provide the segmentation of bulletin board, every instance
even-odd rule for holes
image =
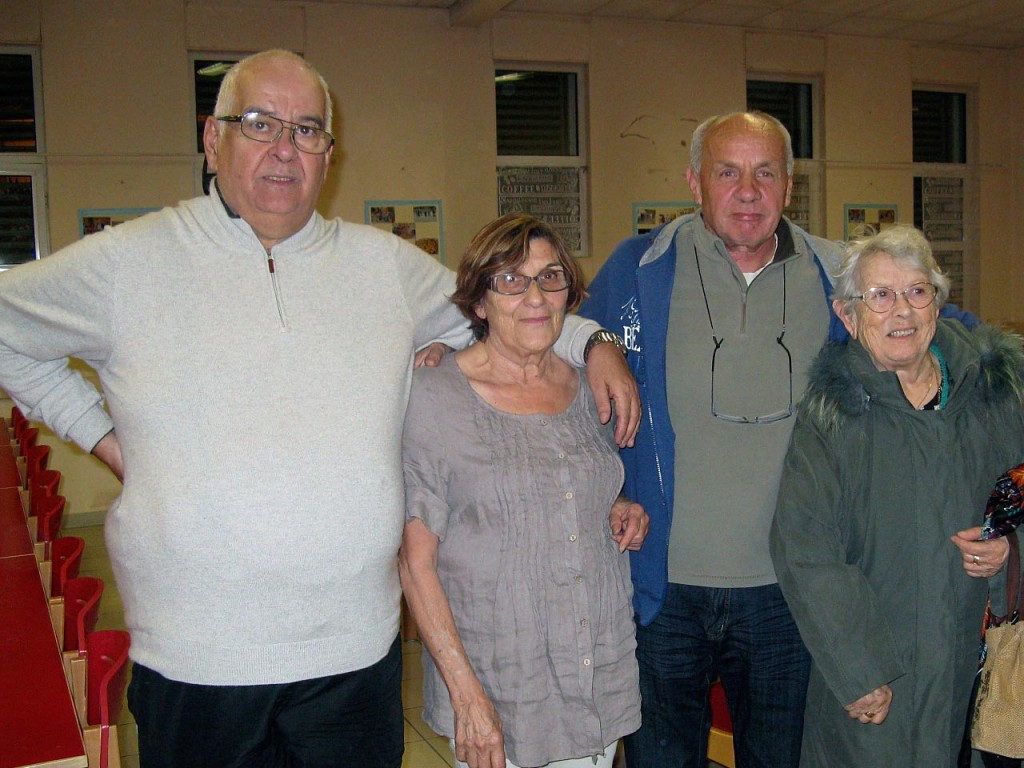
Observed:
[[[632,203],[633,219],[633,235],[643,234],[667,223],[680,216],[695,212],[699,207],[694,201],[685,201],[681,202],[636,202]]]
[[[444,264],[445,260],[444,252],[441,199],[433,200],[368,200],[364,202],[365,222],[374,227],[389,232],[409,241]]]
[[[83,236],[97,232],[108,226],[114,226],[160,209],[155,207],[145,208],[112,208],[78,209],[79,235]]]
[[[862,230],[866,227],[871,227],[875,232],[879,232],[898,223],[898,206],[893,204],[846,203],[844,207],[844,241],[859,235],[858,230]]]

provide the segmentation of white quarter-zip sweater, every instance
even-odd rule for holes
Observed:
[[[217,194],[188,201],[86,238],[51,256],[0,275],[0,384],[34,417],[88,450],[115,425],[126,468],[124,490],[106,518],[106,539],[133,642],[132,659],[176,681],[215,685],[247,685],[292,682],[362,669],[383,657],[398,631],[400,588],[395,564],[404,515],[400,445],[414,349],[434,339],[461,347],[470,340],[465,321],[447,298],[454,290],[453,273],[405,241],[376,229],[314,215],[303,229],[267,253],[245,221],[230,217]],[[569,318],[558,351],[579,363],[585,341],[597,325]],[[110,417],[94,387],[66,366],[66,356],[81,357],[98,371]]]

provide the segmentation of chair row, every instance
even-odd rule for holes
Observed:
[[[82,731],[90,768],[121,768],[116,725],[121,711],[128,674],[129,633],[118,630],[96,630],[104,584],[101,579],[79,575],[85,542],[79,537],[59,536],[66,499],[58,493],[62,473],[48,467],[50,448],[36,444],[39,433],[15,405],[11,414],[13,435],[22,459],[27,519],[44,588],[48,592],[51,616],[57,641],[63,652],[64,668]]]
[[[85,742],[90,768],[120,768],[120,752],[116,724],[120,717],[128,675],[129,633],[121,630],[95,630],[104,583],[100,578],[77,576],[63,583],[63,596],[50,599],[57,637],[62,639],[63,656],[66,673]]]
[[[39,433],[39,428],[33,426],[24,416],[18,407],[14,406],[11,412],[11,421],[13,433],[13,440],[17,443],[19,451],[18,462],[22,473],[22,483],[27,488],[33,477],[47,468],[50,452],[50,446],[37,444]]]
[[[62,476],[59,471],[48,467],[50,452],[49,446],[36,445],[39,430],[26,420],[18,407],[14,405],[11,414],[14,436],[24,468],[22,498],[27,514],[27,523],[30,535],[35,544],[37,561],[42,564],[50,561],[53,542],[58,538],[66,501],[58,492]],[[44,574],[44,586],[53,593],[48,574]]]

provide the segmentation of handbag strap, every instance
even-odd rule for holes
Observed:
[[[1010,613],[1009,620],[1015,623],[1021,615],[1022,601],[1021,581],[1024,576],[1021,566],[1020,535],[1011,535],[1009,540],[1010,550],[1007,566],[1007,606]]]
[[[983,643],[986,631],[990,627],[997,627],[1005,623],[1013,624],[1019,620],[1021,613],[1022,594],[1020,589],[1022,580],[1021,561],[1019,542],[1016,532],[1011,532],[1007,537],[1009,548],[1009,553],[1006,565],[1006,592],[1007,598],[1006,607],[1007,613],[1003,615],[995,615],[992,609],[991,594],[986,607],[982,630]]]

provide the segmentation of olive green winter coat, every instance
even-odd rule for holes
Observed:
[[[801,763],[801,768],[953,768],[960,747],[978,655],[979,635],[989,582],[966,575],[959,551],[949,539],[957,531],[981,524],[987,498],[1000,474],[1024,460],[1024,361],[1019,338],[984,327],[972,331],[940,319],[934,341],[949,367],[949,399],[943,410],[915,411],[905,398],[894,373],[878,371],[859,342],[825,347],[814,365],[787,456],[770,544],[779,582],[812,656]],[[843,707],[884,684],[892,686],[893,699],[887,720],[879,726],[850,719]]]

